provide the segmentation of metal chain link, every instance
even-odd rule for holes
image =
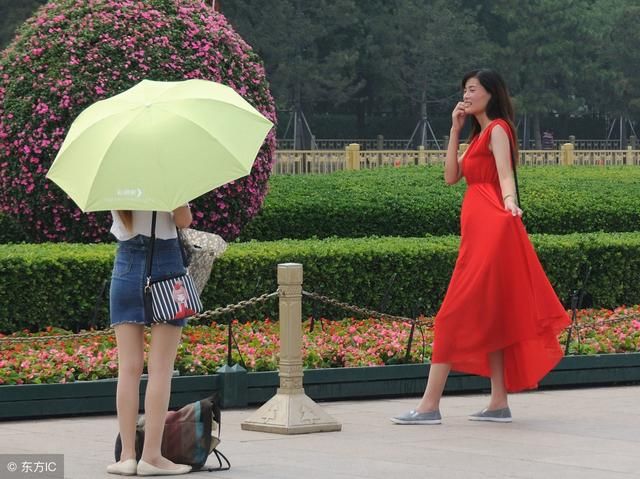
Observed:
[[[258,304],[263,303],[272,298],[280,295],[280,289],[271,293],[267,293],[260,296],[238,302],[238,303],[217,308],[216,309],[197,314],[189,318],[189,321],[196,321],[202,319],[209,319],[249,307]]]
[[[363,315],[374,318],[406,322],[413,322],[414,319],[406,317],[387,314],[345,303],[319,294],[302,290],[302,295],[321,302]]]
[[[105,330],[94,331],[79,333],[72,333],[61,335],[52,335],[11,338],[11,337],[0,338],[0,347],[4,344],[26,343],[41,342],[55,340],[75,339],[91,337],[111,336],[115,333],[112,328]],[[190,322],[204,319],[208,319],[239,310],[264,302],[280,294],[280,289],[272,293],[269,293],[233,304],[200,313],[189,318]]]
[[[327,304],[374,318],[400,321],[407,322],[412,322],[415,320],[407,317],[391,315],[345,303],[319,294],[302,290],[302,294],[308,297]],[[636,319],[640,320],[640,313],[618,316],[615,318],[601,320],[579,321],[573,328],[579,330],[600,325],[618,323],[630,319]],[[416,325],[422,325],[433,326],[434,322],[434,318],[430,317],[420,320],[416,319]]]
[[[346,303],[315,293],[303,290],[302,295],[317,301],[365,316],[376,319],[416,323],[416,325],[432,327],[435,319],[431,317],[420,320],[401,316],[388,314]],[[190,318],[190,321],[209,319],[265,302],[274,297],[281,295],[283,291],[279,289],[274,292],[265,294],[212,310],[197,314]],[[0,338],[0,345],[4,344],[37,342],[75,338],[97,337],[114,335],[114,330],[110,329],[80,333],[73,333],[62,335],[53,335],[34,337],[12,338]],[[621,322],[628,319],[640,318],[640,314],[630,314],[604,320],[593,320],[576,324],[573,328],[579,330],[601,325]]]

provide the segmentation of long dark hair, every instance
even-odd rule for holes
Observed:
[[[519,157],[517,135],[514,124],[515,120],[514,108],[505,82],[501,76],[496,72],[490,69],[480,69],[471,71],[464,75],[461,85],[464,91],[467,81],[472,78],[476,78],[483,87],[491,96],[486,108],[487,117],[492,120],[500,118],[507,122],[511,131],[513,142],[511,146],[513,150],[514,159]],[[469,142],[480,133],[481,127],[476,118],[472,116],[472,130],[469,138]],[[514,160],[514,165],[518,162]]]

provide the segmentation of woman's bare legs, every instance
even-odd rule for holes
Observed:
[[[502,349],[488,354],[491,376],[491,396],[488,410],[494,410],[508,407],[508,396],[504,380],[504,353]]]
[[[431,365],[427,385],[423,397],[415,410],[421,413],[431,411],[438,410],[440,401],[451,367],[451,363],[436,363]],[[489,353],[488,357],[491,374],[491,396],[488,408],[490,410],[500,409],[508,407],[508,396],[504,381],[504,355],[502,350]]]
[[[421,413],[431,411],[438,410],[440,401],[446,382],[448,376],[451,369],[451,364],[447,363],[434,363],[436,364],[431,364],[426,388],[423,396],[420,402],[416,408],[416,411]]]
[[[182,328],[166,324],[155,324],[152,328],[150,349],[148,359],[148,380],[145,397],[145,440],[141,459],[154,466],[164,469],[173,469],[177,467],[175,464],[161,455],[161,445],[165,421],[169,403],[171,381],[177,349],[181,336]]]
[[[142,325],[125,323],[114,326],[118,351],[118,375],[116,405],[120,433],[122,444],[121,462],[130,459],[136,459],[135,444],[135,437],[137,418],[139,407],[139,386],[144,364],[144,329]]]

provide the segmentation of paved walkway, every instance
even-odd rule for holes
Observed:
[[[486,397],[473,395],[444,397],[441,408],[445,422],[439,426],[399,426],[391,423],[387,417],[413,407],[416,398],[323,403],[323,407],[344,425],[342,432],[289,436],[242,431],[239,425],[254,409],[224,411],[221,449],[232,462],[231,471],[193,473],[187,477],[240,479],[257,478],[297,479],[360,478],[400,479],[417,478],[476,478],[623,479],[640,478],[640,386],[532,392],[511,396],[511,405],[515,420],[512,424],[471,423],[465,416],[485,406]],[[112,449],[118,425],[114,416],[0,422],[0,453],[63,453],[65,457],[65,477],[76,479],[118,477],[105,474],[105,465],[113,460]]]

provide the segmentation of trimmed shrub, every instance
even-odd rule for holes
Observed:
[[[234,243],[214,266],[214,273],[201,298],[208,309],[277,290],[276,271],[278,263],[298,262],[304,265],[304,288],[353,304],[372,308],[399,315],[434,314],[443,299],[457,255],[459,237],[444,236],[421,238],[374,238]],[[36,329],[53,326],[77,330],[89,324],[96,296],[103,282],[109,279],[115,249],[114,245],[0,245],[0,332],[9,332],[23,328]],[[560,298],[567,304],[570,292],[580,286],[586,265],[593,268],[586,290],[593,296],[593,306],[611,308],[619,305],[640,303],[640,233],[590,233],[565,235],[532,235],[532,240],[550,280]],[[313,311],[311,301],[304,298],[305,314],[344,317],[344,312],[320,307]],[[277,301],[273,300],[260,310],[262,314],[277,318]],[[106,327],[108,323],[106,306],[102,307],[97,327]],[[254,309],[235,317],[246,318],[256,314]]]
[[[0,58],[0,211],[15,217],[32,241],[68,241],[97,242],[108,238],[109,217],[107,213],[83,215],[71,200],[55,185],[45,180],[45,175],[57,153],[73,119],[90,104],[128,89],[143,79],[168,80],[199,78],[220,82],[233,88],[266,116],[275,122],[275,106],[269,90],[261,60],[230,26],[224,17],[204,2],[193,0],[51,0],[20,28],[16,37]],[[228,239],[234,239],[260,208],[265,194],[276,140],[271,132],[261,150],[250,175],[198,198],[194,203],[195,227],[215,231]]]
[[[271,241],[284,238],[301,239],[316,237],[362,237],[371,235],[417,237],[429,234],[438,235],[459,234],[460,209],[465,189],[463,182],[449,187],[443,182],[443,167],[427,167],[382,168],[356,172],[340,172],[329,175],[273,176],[270,181],[270,190],[262,210],[243,231],[241,238],[247,240]],[[530,233],[564,234],[578,232],[615,231],[640,231],[640,167],[581,167],[540,167],[520,168],[519,175],[525,223]]]
[[[99,289],[105,281],[109,280],[114,258],[115,246],[109,245],[57,244],[50,243],[39,245],[28,244],[20,245],[0,245],[0,332],[23,329],[38,330],[48,325],[58,326],[74,330],[88,326]],[[104,320],[106,306],[102,308],[101,326],[109,325]]]

